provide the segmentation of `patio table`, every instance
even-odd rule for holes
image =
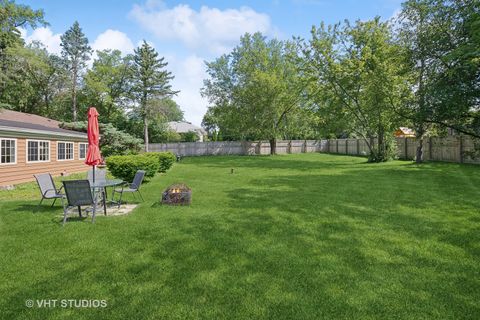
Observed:
[[[105,179],[107,180],[102,180],[96,181],[92,184],[91,185],[92,190],[100,189],[102,194],[102,200],[104,211],[104,215],[108,214],[107,213],[106,208],[107,199],[107,195],[106,188],[109,187],[113,187],[118,186],[124,183],[124,181],[120,179]]]

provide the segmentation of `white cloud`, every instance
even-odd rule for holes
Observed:
[[[133,53],[134,47],[133,43],[128,36],[124,33],[120,31],[116,30],[109,29],[104,32],[98,35],[94,42],[93,42],[91,46],[93,50],[101,50],[110,49],[114,50],[115,49],[120,50],[124,54]]]
[[[186,120],[200,126],[203,116],[207,109],[207,101],[200,96],[200,89],[203,85],[203,81],[206,77],[206,73],[204,61],[203,59],[194,54],[182,60],[173,60],[173,62],[169,61],[169,70],[176,76],[172,83],[173,90],[180,90],[180,92],[174,99],[185,113]]]
[[[217,54],[227,51],[239,40],[240,36],[247,32],[252,33],[259,31],[265,34],[270,34],[274,33],[274,29],[271,24],[270,17],[264,13],[259,13],[248,7],[242,7],[238,9],[229,9],[223,10],[202,6],[199,11],[194,10],[188,5],[180,4],[172,8],[167,8],[163,2],[148,1],[145,5],[134,5],[129,15],[134,20],[147,30],[151,32],[160,39],[164,39],[179,40],[190,48],[198,48],[202,47],[206,48],[211,52]]]
[[[34,30],[29,36],[27,30],[23,29],[20,30],[22,36],[27,44],[28,44],[34,41],[38,41],[42,43],[50,53],[59,54],[61,53],[61,45],[60,47],[61,40],[60,38],[61,34],[54,34],[50,28],[46,27],[41,27]]]

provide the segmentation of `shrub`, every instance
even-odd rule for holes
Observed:
[[[145,170],[146,172],[145,177],[153,177],[158,170],[159,166],[159,162],[156,158],[143,155],[125,155],[123,156],[111,156],[106,159],[106,163],[109,171],[116,177],[128,182],[132,182],[135,175],[138,170]]]
[[[173,164],[176,160],[176,156],[173,153],[169,152],[150,152],[143,154],[143,155],[157,159],[159,162],[159,172],[165,172],[169,169],[170,169]]]
[[[185,133],[181,133],[182,139],[185,142],[196,142],[200,140],[200,139],[198,135],[195,131],[189,131]]]
[[[384,138],[383,145],[380,146],[376,145],[372,148],[368,158],[368,162],[384,162],[396,159],[397,155],[396,150],[397,150],[396,141],[393,135]]]
[[[111,124],[99,123],[100,131],[100,147],[103,157],[107,157],[115,155],[137,154],[143,147],[143,140],[137,138],[123,131],[117,129]],[[61,128],[83,132],[87,132],[87,121],[71,123],[64,123],[60,124]]]

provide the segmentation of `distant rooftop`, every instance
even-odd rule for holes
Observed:
[[[202,134],[206,134],[206,131],[202,128],[194,125],[189,122],[181,121],[173,121],[167,123],[168,127],[172,130],[178,133],[186,133],[190,131],[193,131],[198,132]]]
[[[413,135],[415,134],[414,130],[411,129],[407,127],[400,127],[399,129],[405,134]]]

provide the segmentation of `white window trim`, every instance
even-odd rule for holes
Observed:
[[[16,138],[0,138],[0,158],[1,156],[1,141],[4,140],[11,140],[15,141],[15,162],[7,163],[1,163],[0,161],[0,166],[7,165],[16,165],[18,160],[18,142]],[[1,158],[0,160],[1,162]]]
[[[27,139],[26,142],[26,163],[41,163],[50,162],[51,160],[51,144],[49,140],[43,140],[31,139]],[[48,160],[41,160],[29,161],[28,158],[28,150],[29,152],[28,144],[30,141],[35,142],[47,142],[48,144]],[[40,153],[38,153],[39,157],[40,159]]]
[[[78,142],[78,152],[79,160],[85,160],[88,152],[88,143],[84,143],[80,142],[79,144]],[[80,155],[80,145],[84,145],[86,146],[85,151],[85,157],[81,158]]]
[[[70,141],[57,141],[56,157],[57,161],[71,161],[75,160],[75,143]],[[59,145],[60,143],[71,144],[72,144],[72,159],[59,159]]]

